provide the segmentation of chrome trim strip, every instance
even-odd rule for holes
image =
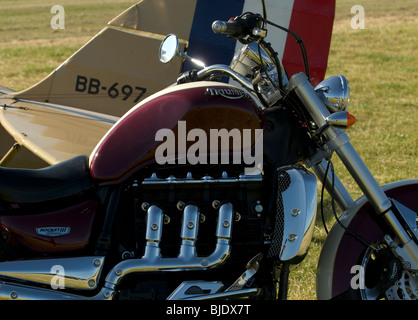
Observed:
[[[21,280],[34,282],[40,284],[53,286],[57,284],[62,285],[66,288],[88,290],[92,290],[96,288],[102,269],[105,257],[98,257],[92,256],[90,257],[64,258],[58,259],[25,260],[2,262],[0,264],[0,277],[10,280]]]
[[[260,294],[263,291],[259,288],[250,288],[248,289],[243,289],[235,291],[224,292],[218,293],[199,296],[197,296],[181,299],[184,300],[213,300],[232,299],[236,299],[243,298],[247,299],[250,297],[254,297]]]
[[[0,300],[114,300],[115,293],[104,288],[97,295],[92,297],[88,297],[66,293],[62,291],[33,287],[2,282],[0,282]],[[211,300],[247,298],[259,295],[263,291],[259,288],[255,288],[243,289],[235,291],[197,295],[189,297],[186,296],[183,289],[187,289],[189,286],[183,288],[180,284],[179,288],[181,292],[177,292],[176,296],[170,296],[168,300]],[[215,281],[213,285],[208,287],[213,293],[219,290],[223,284]]]
[[[98,294],[94,296],[85,296],[70,294],[64,291],[59,290],[55,290],[18,284],[6,282],[0,282],[0,300],[114,300],[115,293],[103,287]]]
[[[0,300],[78,300],[83,299],[83,297],[69,294],[58,290],[54,290],[34,287],[9,283],[0,283]]]
[[[223,183],[228,183],[251,182],[263,182],[262,174],[252,175],[241,175],[237,178],[227,176],[226,172],[223,172],[222,178],[216,179],[210,176],[205,176],[200,179],[193,179],[190,172],[186,178],[178,178],[171,176],[165,179],[159,178],[157,177],[156,173],[153,173],[150,178],[143,179],[142,185],[149,185],[172,184],[193,184],[216,183],[216,184]]]

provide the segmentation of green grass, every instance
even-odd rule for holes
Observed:
[[[0,1],[1,8],[0,13],[1,20],[0,23],[0,31],[2,35],[0,42],[6,42],[10,40],[16,40],[23,41],[37,39],[52,39],[66,37],[71,37],[90,36],[97,32],[119,13],[135,3],[135,1],[87,0],[66,0],[58,2],[49,0],[45,1],[32,1],[23,0],[3,1]],[[52,6],[59,4],[65,8],[65,30],[53,30],[50,26],[50,21],[55,14],[50,12]]]
[[[352,142],[380,184],[384,184],[397,180],[418,177],[418,135],[417,131],[418,115],[418,44],[418,3],[414,0],[393,1],[385,0],[336,0],[336,12],[327,75],[344,74],[350,82],[351,96],[349,111],[356,116],[357,122],[348,132]],[[52,16],[50,9],[57,1],[0,1],[0,84],[17,90],[26,88],[42,79],[123,10],[136,1],[94,0],[76,0],[60,1],[66,11],[66,30],[51,30],[50,23]],[[326,237],[322,224],[318,218],[312,243],[308,256],[291,274],[289,299],[316,299],[315,286],[316,267],[320,251]],[[351,7],[360,4],[365,8],[365,30],[352,30],[350,24],[352,16]],[[334,158],[336,171],[355,199],[362,194],[338,160]],[[330,200],[328,194],[325,199],[328,228],[332,226],[334,220],[331,216],[329,208]]]
[[[8,1],[0,0],[0,84],[16,90],[25,89],[41,80],[103,28],[111,20],[124,10],[136,3],[135,1],[87,0],[66,0],[59,3],[65,10],[65,30],[53,30],[50,25],[51,20],[55,14],[51,13],[51,7],[58,3],[54,1],[36,1],[18,0]]]

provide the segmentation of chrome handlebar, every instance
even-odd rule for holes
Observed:
[[[254,93],[254,89],[253,85],[249,79],[243,76],[232,70],[229,66],[220,64],[215,64],[217,65],[212,65],[201,70],[197,72],[198,81],[199,80],[204,80],[208,78],[209,76],[213,75],[217,72],[223,73],[229,76],[230,76],[237,81],[244,87],[248,90]]]

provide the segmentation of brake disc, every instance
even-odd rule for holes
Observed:
[[[401,278],[391,287],[386,291],[386,296],[388,300],[418,300],[418,276],[416,272],[409,271],[407,270],[403,270]]]
[[[361,279],[360,290],[362,300],[373,300],[385,298],[389,300],[418,300],[418,277],[417,273],[403,268],[400,262],[390,252],[385,245],[376,245],[367,249],[361,263],[364,275]]]

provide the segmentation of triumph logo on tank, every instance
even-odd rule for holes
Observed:
[[[155,137],[155,141],[163,141],[156,149],[155,156],[156,162],[161,165],[170,164],[188,164],[192,165],[201,164],[245,164],[244,174],[249,175],[254,174],[258,174],[262,171],[263,159],[263,129],[244,129],[240,130],[235,128],[230,130],[224,129],[216,129],[204,130],[197,127],[187,131],[186,121],[178,121],[177,133],[170,129],[165,128],[158,130]]]
[[[211,96],[221,96],[225,98],[232,99],[239,99],[244,98],[251,99],[251,98],[249,94],[243,91],[234,89],[222,89],[208,88],[206,91],[206,95]]]
[[[70,227],[56,226],[52,226],[48,227],[42,227],[36,228],[36,233],[39,235],[51,237],[54,237],[66,235],[70,233],[71,229]]]

